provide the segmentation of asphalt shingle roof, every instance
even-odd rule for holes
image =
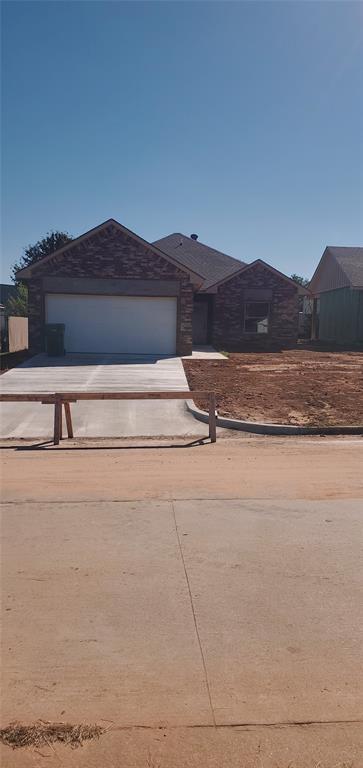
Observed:
[[[154,242],[153,245],[171,257],[178,261],[187,268],[195,272],[204,278],[203,289],[207,288],[237,272],[245,263],[228,255],[180,233],[174,233]]]
[[[336,260],[346,275],[352,287],[363,287],[363,247],[342,247],[328,246],[327,249]]]

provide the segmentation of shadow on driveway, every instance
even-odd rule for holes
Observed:
[[[49,356],[45,353],[40,353],[21,363],[19,367],[24,368],[54,367],[79,366],[96,366],[100,365],[105,366],[123,365],[156,364],[159,360],[178,359],[176,355],[116,354],[66,354],[63,356]]]

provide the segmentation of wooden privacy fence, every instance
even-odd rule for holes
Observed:
[[[216,442],[216,420],[215,393],[208,391],[147,391],[139,392],[130,391],[126,392],[79,392],[4,394],[0,394],[0,402],[35,402],[54,405],[54,428],[53,439],[54,445],[58,445],[62,437],[62,406],[64,408],[68,438],[73,438],[73,430],[71,410],[71,405],[82,400],[162,400],[178,399],[187,400],[193,398],[207,398],[209,402],[209,435],[211,442]]]

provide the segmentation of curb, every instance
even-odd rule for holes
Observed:
[[[271,435],[363,435],[363,425],[352,425],[317,427],[319,426],[303,426],[272,424],[260,422],[252,422],[223,417],[217,415],[216,420],[218,427],[260,434]],[[209,422],[209,416],[207,412],[203,411],[196,406],[193,400],[187,400],[186,405],[188,410],[196,419],[205,423]]]

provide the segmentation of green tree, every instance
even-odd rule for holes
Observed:
[[[12,269],[12,278],[14,282],[18,282],[16,275],[17,271],[33,264],[45,257],[51,254],[65,245],[72,241],[72,237],[68,233],[59,231],[52,231],[45,234],[47,235],[33,245],[29,245],[24,251],[19,261],[15,263]]]
[[[294,272],[291,276],[291,279],[298,283],[302,286],[304,287],[308,287],[310,281],[309,280],[309,279],[303,277],[295,273]]]
[[[28,291],[27,287],[24,282],[19,282],[16,287],[17,291],[16,295],[9,298],[6,304],[6,314],[12,316],[19,316],[26,317],[28,314]]]

